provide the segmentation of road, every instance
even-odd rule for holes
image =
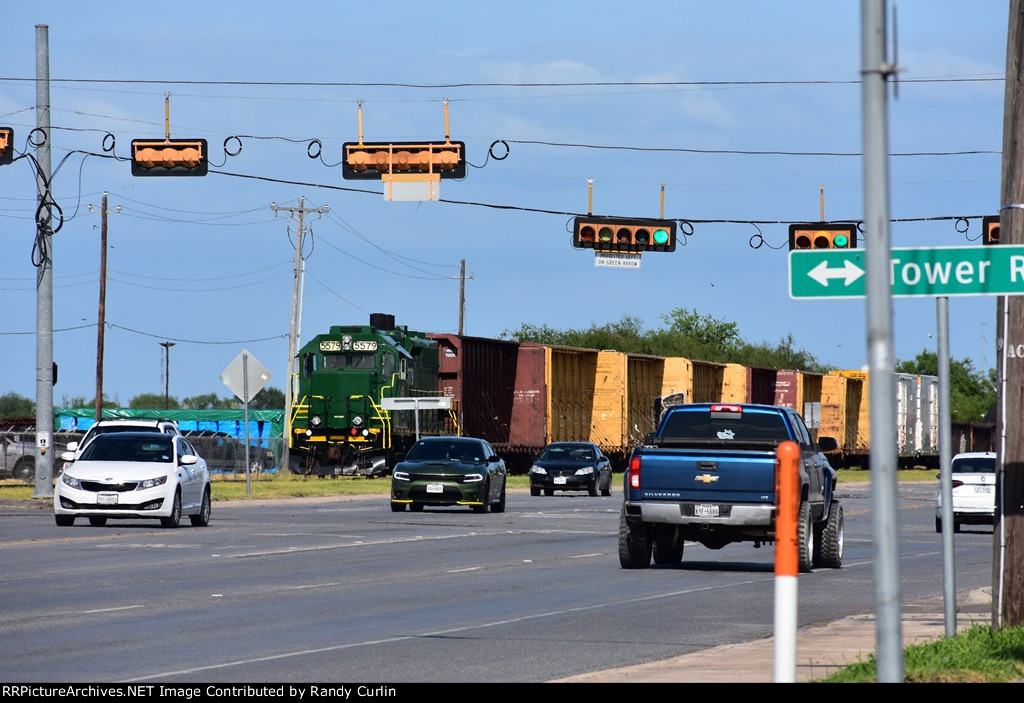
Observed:
[[[616,538],[620,491],[607,499],[567,493],[545,498],[510,492],[506,513],[478,515],[464,508],[395,514],[385,498],[215,502],[209,528],[160,529],[157,522],[114,522],[105,527],[56,528],[49,511],[0,509],[0,589],[0,638],[5,644],[0,670],[4,682],[263,683],[542,682],[586,672],[661,659],[720,645],[771,636],[773,621],[773,549],[741,544],[714,551],[688,544],[681,567],[625,571],[618,566]],[[839,487],[847,518],[844,568],[819,570],[799,578],[799,625],[819,624],[874,609],[870,495],[867,486]],[[901,598],[914,599],[943,594],[940,536],[934,532],[932,485],[901,485],[899,506]],[[956,539],[957,590],[991,585],[992,529],[965,527]]]

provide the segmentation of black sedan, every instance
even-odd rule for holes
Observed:
[[[420,438],[399,461],[392,471],[391,508],[393,512],[403,512],[407,505],[411,511],[422,511],[425,506],[467,506],[480,513],[491,511],[497,513],[504,512],[506,503],[506,465],[486,440],[466,437],[446,436]]]
[[[597,445],[589,442],[556,442],[548,445],[534,461],[529,471],[531,496],[539,496],[542,490],[549,497],[557,490],[568,491],[588,491],[591,496],[597,496],[599,491],[604,496],[611,496],[612,470],[610,461]]]

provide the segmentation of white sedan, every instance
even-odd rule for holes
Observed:
[[[57,526],[72,526],[76,517],[86,517],[93,526],[104,526],[108,519],[158,518],[164,527],[177,527],[183,515],[188,515],[193,526],[205,526],[209,523],[211,508],[210,476],[206,463],[184,437],[151,432],[119,432],[96,436],[76,460],[73,452],[65,452],[61,458],[72,463],[62,471],[56,483],[53,500],[55,519]]]
[[[992,452],[970,452],[955,455],[951,460],[952,526],[953,532],[959,532],[961,524],[994,524],[995,508],[995,466],[996,454]],[[942,533],[941,481],[935,492],[935,524],[936,532]]]

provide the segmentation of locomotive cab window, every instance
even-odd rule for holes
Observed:
[[[349,368],[364,370],[372,370],[376,368],[376,356],[372,353],[367,354],[352,354],[349,359]]]
[[[382,374],[385,379],[389,378],[394,374],[396,365],[395,358],[392,354],[384,354],[382,358]]]
[[[355,353],[353,354],[323,354],[324,369],[345,370],[343,369],[373,370],[376,366],[375,354],[369,354]]]
[[[316,370],[316,364],[317,354],[308,353],[303,355],[302,364],[303,375],[310,378]]]

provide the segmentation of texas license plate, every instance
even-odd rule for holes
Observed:
[[[443,484],[437,483],[431,483],[426,485],[426,493],[443,493],[444,489]]]
[[[975,485],[975,493],[991,493],[993,487],[989,485]]]
[[[694,515],[697,517],[719,517],[719,506],[715,504],[696,504],[694,507]]]
[[[566,484],[566,478],[561,476],[558,476],[553,479],[554,484],[558,485],[562,485]]]
[[[116,505],[118,501],[118,495],[114,493],[98,493],[97,496],[97,503],[101,505]]]

